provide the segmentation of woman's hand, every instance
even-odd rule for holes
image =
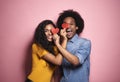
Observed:
[[[58,45],[60,41],[60,36],[59,38],[58,34],[53,34],[53,39],[55,44]]]
[[[64,48],[66,48],[67,40],[68,40],[66,36],[67,35],[66,28],[60,30],[60,35],[62,39],[61,46]]]
[[[66,29],[65,28],[60,30],[60,35],[64,38],[62,39],[67,39],[66,34],[67,36]]]

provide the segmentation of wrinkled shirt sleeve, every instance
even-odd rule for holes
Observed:
[[[91,42],[88,40],[83,43],[81,45],[77,51],[76,51],[75,55],[79,58],[80,64],[83,64],[87,57],[88,56],[90,55],[91,47]]]

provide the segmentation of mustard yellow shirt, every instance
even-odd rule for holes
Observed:
[[[55,66],[50,66],[49,63],[42,58],[43,56],[49,53],[49,52],[41,47],[34,43],[32,46],[32,70],[29,76],[27,77],[34,82],[50,82],[52,75],[55,69]],[[54,46],[55,54],[59,54],[58,53],[56,46],[55,48]]]

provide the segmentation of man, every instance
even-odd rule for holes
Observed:
[[[66,36],[68,41],[67,43],[66,50],[65,48],[61,48],[61,46],[58,46],[59,49],[62,54],[63,58],[64,56],[62,63],[63,73],[63,77],[62,77],[60,82],[89,82],[90,63],[90,58],[91,44],[90,40],[80,37],[79,36],[80,32],[81,34],[84,28],[84,21],[78,12],[71,10],[66,10],[62,12],[58,18],[57,23],[57,27],[61,29],[63,28],[62,25],[63,23],[68,24],[68,28],[66,28],[66,34],[67,32]]]

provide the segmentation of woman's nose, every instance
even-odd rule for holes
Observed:
[[[49,30],[48,34],[52,34],[51,30],[50,32]]]

